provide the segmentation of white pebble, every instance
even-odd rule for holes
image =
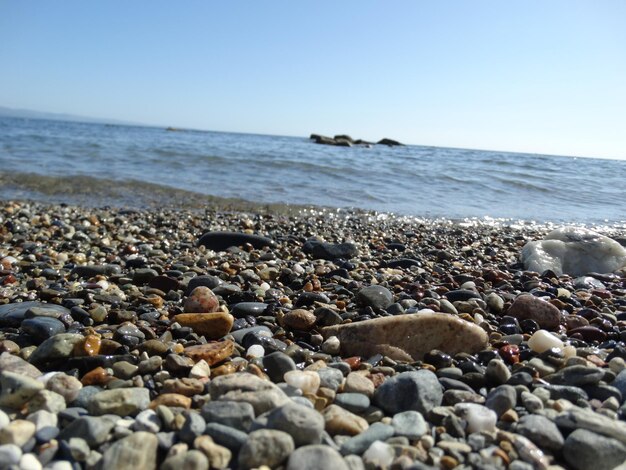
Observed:
[[[40,470],[43,468],[42,465],[34,454],[29,453],[22,455],[22,456],[19,462],[19,466],[21,470]]]
[[[395,456],[395,452],[392,446],[382,441],[376,440],[370,446],[363,455],[363,459],[367,466],[368,463],[377,468],[387,468],[391,466]]]
[[[339,354],[340,348],[340,340],[335,336],[331,336],[322,344],[321,348],[324,353],[332,355],[336,355]]]
[[[316,372],[310,371],[300,371],[296,370],[294,371],[289,371],[284,374],[284,379],[286,383],[301,390],[305,394],[315,394],[320,386],[320,376]]]
[[[189,376],[191,378],[201,379],[210,377],[211,370],[209,364],[204,360],[202,359],[194,365],[190,371]]]
[[[561,340],[551,333],[545,330],[537,330],[531,337],[528,341],[528,345],[533,352],[541,353],[553,348],[556,348],[560,350],[564,349],[564,344]]]
[[[495,412],[482,405],[471,403],[459,403],[455,405],[455,412],[467,421],[467,429],[468,433],[480,432],[484,431],[489,432],[494,432],[497,420],[497,416]]]
[[[0,461],[4,465],[9,466],[17,464],[19,462],[22,455],[22,451],[20,447],[12,443],[0,445]]]
[[[262,345],[256,344],[251,346],[250,346],[246,352],[246,357],[249,358],[256,358],[263,357],[265,354],[265,350]]]

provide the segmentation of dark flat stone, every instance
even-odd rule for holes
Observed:
[[[42,317],[29,318],[22,321],[21,327],[23,331],[34,337],[37,341],[43,341],[57,334],[65,332],[65,325],[59,320],[54,318],[42,316]]]
[[[28,310],[32,308],[37,308],[53,310],[58,312],[61,314],[69,314],[71,310],[59,305],[33,301],[19,303],[0,305],[0,326],[19,326],[24,319]]]
[[[221,232],[209,232],[202,235],[198,242],[199,245],[203,245],[209,249],[216,251],[223,251],[232,246],[238,247],[246,244],[250,244],[255,248],[271,247],[275,244],[271,239],[261,236],[235,232],[219,231]]]

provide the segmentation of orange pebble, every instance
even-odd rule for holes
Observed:
[[[81,380],[82,386],[95,385],[103,385],[109,382],[112,378],[103,367],[98,367],[86,373]]]

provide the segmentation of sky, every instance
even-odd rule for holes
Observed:
[[[152,125],[281,135],[346,134],[371,141],[386,137],[412,144],[626,159],[626,2],[622,0],[496,0],[292,1],[88,1],[0,0],[0,106],[123,120]]]

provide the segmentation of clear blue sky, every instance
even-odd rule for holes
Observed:
[[[385,136],[417,144],[572,155],[626,158],[626,0],[547,0],[319,1],[34,1],[0,0],[0,106],[119,119],[155,125],[287,135],[346,133],[371,140]]]

